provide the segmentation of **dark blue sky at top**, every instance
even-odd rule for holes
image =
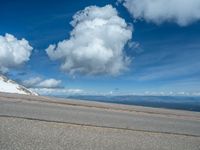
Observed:
[[[46,78],[55,78],[63,81],[62,85],[68,88],[78,88],[90,91],[104,92],[105,93],[113,90],[117,88],[116,92],[129,93],[133,92],[138,93],[143,93],[147,91],[154,92],[168,92],[172,91],[177,92],[199,92],[200,86],[200,22],[194,23],[185,27],[181,27],[173,23],[164,23],[160,25],[157,25],[143,21],[138,21],[134,22],[132,18],[123,6],[117,5],[115,0],[75,0],[73,1],[59,0],[0,0],[0,35],[4,35],[6,32],[12,34],[19,39],[26,38],[34,49],[30,61],[19,70],[13,70],[10,74],[11,77],[18,80],[22,80],[30,78],[30,77],[39,76]],[[77,76],[73,78],[59,70],[59,62],[53,62],[48,59],[45,50],[48,46],[50,44],[69,38],[69,35],[72,28],[70,24],[72,17],[77,11],[81,10],[90,5],[104,6],[107,4],[111,4],[118,9],[119,15],[125,19],[128,23],[132,23],[134,27],[133,37],[133,41],[139,43],[140,46],[136,48],[131,48],[126,47],[125,50],[128,56],[132,57],[133,61],[130,66],[128,71],[117,77],[103,76]]]

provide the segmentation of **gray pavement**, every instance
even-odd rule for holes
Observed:
[[[200,113],[196,112],[178,111],[140,107],[136,107],[98,103],[58,99],[54,100],[50,98],[42,97],[29,97],[25,96],[0,94],[0,149],[20,150],[39,149],[72,149],[83,150],[87,149],[102,150],[106,149],[113,150],[127,150],[131,149],[140,150],[159,149],[190,150],[200,150]]]

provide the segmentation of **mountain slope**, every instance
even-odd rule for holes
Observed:
[[[14,81],[9,79],[6,77],[2,75],[0,75],[0,92],[13,93],[21,94],[30,95],[38,95],[37,93],[33,92],[30,90],[19,84]]]

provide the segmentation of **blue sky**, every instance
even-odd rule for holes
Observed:
[[[1,22],[0,27],[0,35],[4,36],[7,33],[14,35],[18,39],[25,38],[33,48],[29,61],[19,67],[10,69],[6,74],[13,79],[21,82],[32,79],[37,77],[43,80],[52,78],[59,81],[59,87],[51,87],[61,89],[80,89],[81,92],[89,94],[165,94],[191,94],[200,93],[200,21],[197,19],[187,24],[182,24],[177,21],[169,21],[170,19],[158,23],[153,20],[148,21],[148,18],[138,19],[129,13],[129,8],[125,8],[122,3],[116,5],[116,0],[104,0],[100,1],[96,0],[78,0],[74,1],[56,0],[41,1],[33,0],[6,0],[1,3],[0,8],[1,12],[0,17]],[[118,75],[102,74],[92,75],[77,73],[72,75],[68,72],[60,70],[61,60],[53,61],[49,58],[45,50],[51,44],[56,44],[59,42],[70,38],[70,33],[74,27],[70,25],[73,16],[76,12],[84,9],[89,6],[94,5],[100,8],[110,3],[117,11],[120,17],[133,27],[132,37],[129,43],[132,43],[132,47],[125,45],[123,52],[132,60],[129,64],[127,69],[123,71]]]

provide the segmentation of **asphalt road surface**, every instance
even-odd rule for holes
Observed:
[[[45,97],[26,96],[11,94],[0,93],[0,150],[33,150],[37,149],[46,150],[111,150],[200,150],[200,112],[195,112],[181,111],[130,106],[112,104],[106,104],[94,102],[89,102],[51,98]]]

